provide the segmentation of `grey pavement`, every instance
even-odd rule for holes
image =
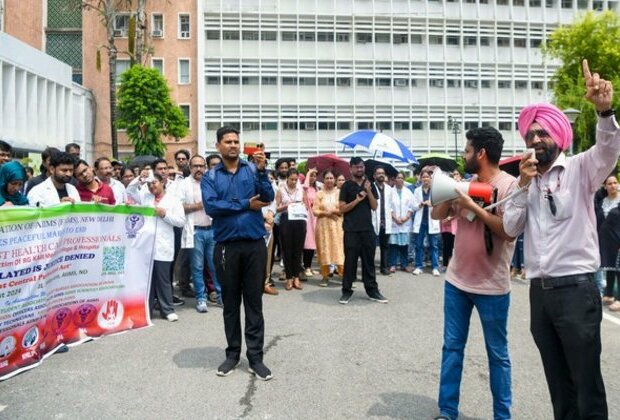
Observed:
[[[388,276],[378,276],[380,288],[390,300],[388,305],[368,301],[360,282],[349,305],[339,305],[340,290],[336,282],[329,288],[318,287],[318,277],[304,283],[304,291],[285,291],[279,281],[280,296],[264,296],[266,326],[265,363],[273,370],[274,380],[262,382],[249,375],[246,358],[230,377],[218,378],[214,372],[224,357],[225,340],[221,308],[211,307],[206,315],[193,310],[193,299],[178,310],[180,319],[176,324],[157,319],[152,327],[104,338],[74,347],[67,353],[50,356],[41,366],[0,383],[0,419],[162,419],[185,418],[225,419],[247,418],[252,419],[431,419],[438,414],[436,407],[442,331],[443,279],[426,274],[416,277],[403,272]],[[529,332],[528,286],[524,281],[514,280],[508,333],[513,369],[513,415],[515,419],[551,419],[552,413],[539,355]],[[461,389],[461,419],[492,419],[492,405],[488,382],[487,361],[477,314],[473,315]],[[605,309],[608,318],[602,323],[603,346],[602,364],[611,419],[620,418],[620,319]]]

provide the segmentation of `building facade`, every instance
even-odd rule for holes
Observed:
[[[206,149],[211,150],[217,128],[226,123],[242,130],[244,140],[264,142],[269,150],[281,155],[303,158],[317,153],[334,152],[347,155],[335,141],[356,129],[376,129],[401,140],[418,155],[427,152],[445,152],[452,155],[463,147],[463,131],[481,125],[490,125],[499,129],[506,139],[505,154],[520,152],[523,147],[515,125],[519,110],[527,103],[550,101],[550,80],[558,64],[543,58],[540,46],[547,36],[561,24],[571,23],[580,11],[590,10],[617,9],[616,1],[560,0],[303,0],[205,0],[203,4],[204,48],[198,49],[204,69],[204,95],[201,99],[205,123],[204,142]],[[458,123],[458,133],[448,121],[450,116]]]

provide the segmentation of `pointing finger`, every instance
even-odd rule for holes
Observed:
[[[591,78],[592,76],[589,67],[587,58],[582,61],[582,67],[584,78],[587,80]]]

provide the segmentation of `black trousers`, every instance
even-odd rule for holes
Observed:
[[[358,258],[361,258],[362,270],[362,279],[367,295],[373,291],[378,290],[375,271],[374,260],[376,245],[376,236],[374,231],[354,232],[344,231],[344,250],[345,254],[344,269],[344,273],[342,287],[343,292],[348,291],[352,291],[352,284],[357,275],[357,264]]]
[[[273,244],[271,253],[270,270],[270,274],[273,270],[273,266],[275,262],[276,256],[277,255],[281,257],[281,252],[280,237],[280,233],[279,224],[274,223],[272,233],[273,240]]]
[[[302,255],[306,232],[306,222],[303,220],[288,220],[288,214],[284,213],[281,217],[280,226],[280,236],[281,252],[284,263],[284,267],[286,275],[286,279],[292,279],[298,277],[302,266]]]
[[[246,355],[250,364],[263,361],[264,333],[264,321],[262,309],[262,297],[264,285],[264,276],[267,259],[267,250],[264,239],[246,240],[215,244],[214,259],[216,271],[222,290],[224,326],[227,341],[226,358],[238,360],[240,356],[242,343],[241,332],[240,307],[243,299],[245,317],[245,337],[247,350]]]
[[[378,237],[379,238],[380,256],[380,270],[389,270],[389,234],[385,234],[385,229],[383,226],[380,230]]]
[[[306,269],[311,268],[312,261],[315,253],[315,250],[311,249],[304,249],[303,252],[303,267]]]
[[[155,301],[157,299],[159,303],[161,313],[164,317],[169,314],[175,312],[174,309],[172,300],[172,289],[170,286],[170,269],[173,262],[169,262],[154,260],[149,293],[149,310],[152,317],[154,311]]]
[[[620,299],[620,271],[606,271],[606,287],[604,295],[607,297],[614,297],[614,287],[617,280],[618,283],[618,294],[615,298]]]
[[[170,267],[170,279],[172,291],[174,295],[174,288],[172,283],[176,275],[178,285],[179,289],[184,290],[190,289],[190,257],[189,257],[191,250],[182,250],[181,245],[181,241],[183,228],[179,227],[173,227],[174,233],[174,253],[173,260]]]
[[[601,373],[600,361],[601,347],[600,327],[602,316],[601,297],[591,275],[593,281],[584,281],[575,285],[545,290],[539,286],[531,285],[530,290],[531,318],[530,330],[541,356],[554,411],[554,418],[559,420],[596,419],[608,419],[608,414],[605,389]]]
[[[451,258],[453,254],[455,235],[449,232],[441,232],[442,244],[442,252],[443,266],[447,267]]]

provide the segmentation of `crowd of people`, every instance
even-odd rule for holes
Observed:
[[[495,418],[511,418],[511,369],[507,333],[511,273],[526,276],[530,283],[531,331],[541,355],[556,418],[608,418],[605,392],[600,367],[600,328],[602,305],[619,312],[620,298],[616,287],[620,233],[620,196],[617,177],[612,172],[620,153],[620,131],[611,106],[612,84],[591,73],[584,60],[583,68],[588,98],[598,111],[597,146],[570,158],[564,154],[572,140],[572,128],[564,113],[550,104],[533,104],[521,110],[518,126],[528,151],[521,160],[517,179],[498,168],[503,146],[502,133],[490,127],[473,128],[466,133],[465,170],[476,181],[492,185],[499,205],[488,211],[458,188],[456,198],[432,205],[431,184],[436,168],[422,168],[416,184],[406,185],[404,173],[388,179],[385,167],[378,165],[368,178],[362,158],[351,157],[349,178],[333,169],[298,171],[295,159],[279,158],[269,170],[263,144],[246,160],[241,158],[239,132],[230,126],[218,129],[215,154],[205,157],[181,150],[176,153],[174,166],[162,158],[134,168],[101,156],[91,165],[81,158],[78,144],[68,144],[64,152],[48,147],[42,154],[41,174],[36,176],[11,158],[11,146],[0,141],[0,206],[47,206],[90,201],[107,205],[132,204],[154,207],[157,219],[149,305],[150,314],[157,310],[169,321],[179,320],[174,308],[184,303],[183,297],[195,298],[197,312],[208,312],[208,304],[222,306],[227,343],[226,358],[216,371],[219,376],[229,376],[239,363],[242,342],[240,308],[244,304],[246,348],[251,372],[264,381],[273,375],[263,362],[264,328],[262,294],[279,295],[271,272],[276,261],[280,259],[285,291],[303,290],[303,281],[314,277],[313,262],[316,254],[319,287],[338,280],[343,291],[338,303],[347,304],[353,295],[358,263],[361,259],[361,280],[369,300],[387,304],[376,279],[375,254],[379,251],[379,272],[387,277],[398,270],[420,276],[429,260],[433,277],[445,272],[443,345],[439,391],[440,420],[457,418],[463,360],[471,313],[475,307],[480,316],[487,352]],[[460,182],[460,174],[456,170],[449,175]],[[174,277],[182,297],[174,294]]]

